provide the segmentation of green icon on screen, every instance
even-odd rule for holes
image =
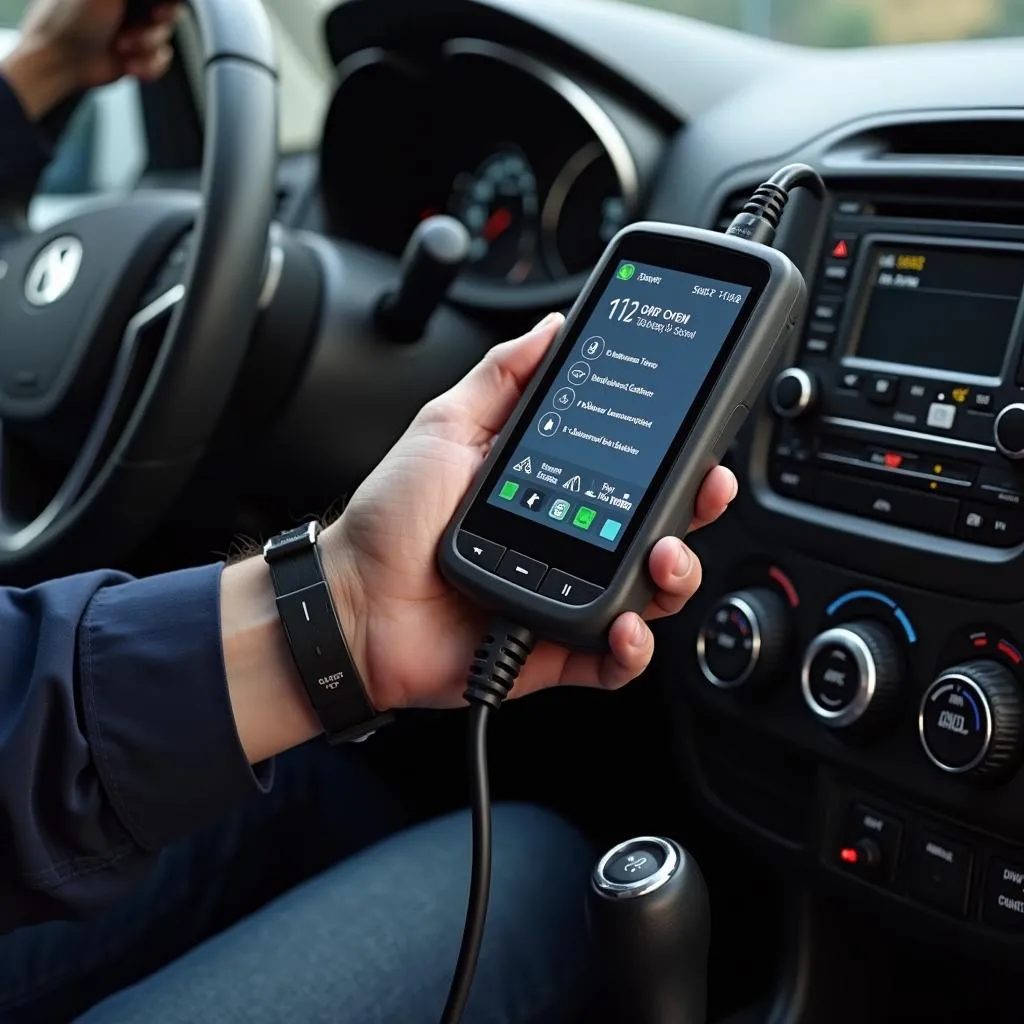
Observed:
[[[511,501],[515,496],[519,489],[519,484],[514,481],[505,481],[502,486],[499,495],[500,499]]]
[[[623,263],[618,269],[617,276],[620,280],[627,281],[633,277],[636,271],[635,265],[631,263]]]
[[[596,511],[583,505],[578,510],[572,522],[574,526],[583,530],[588,530],[593,523],[597,515]]]

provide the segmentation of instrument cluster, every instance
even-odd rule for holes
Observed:
[[[321,160],[321,191],[331,233],[397,256],[419,221],[436,213],[447,213],[464,222],[472,237],[467,279],[507,289],[564,281],[589,272],[611,237],[634,217],[638,200],[638,169],[631,149],[615,121],[584,87],[546,64],[520,51],[482,40],[458,39],[418,52],[373,48],[355,53],[339,65],[337,87],[325,128]]]

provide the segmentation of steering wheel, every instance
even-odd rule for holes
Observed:
[[[275,202],[277,158],[277,81],[272,32],[260,0],[193,0],[204,61],[206,130],[200,196],[167,192],[133,195],[73,217],[38,234],[20,233],[0,245],[0,581],[13,583],[115,561],[159,522],[199,462],[226,406],[246,353],[266,280],[273,270],[269,240]]]

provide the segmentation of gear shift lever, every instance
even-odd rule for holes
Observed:
[[[641,837],[619,844],[603,856],[593,872],[588,899],[588,920],[600,959],[601,977],[608,988],[603,1006],[614,1006],[613,1021],[634,1024],[705,1024],[708,952],[710,935],[710,908],[706,883],[694,859],[675,842],[657,837]]]
[[[383,296],[376,313],[378,327],[396,341],[410,343],[420,339],[429,320],[443,299],[450,285],[468,257],[471,243],[469,232],[461,222],[447,215],[434,215],[420,222],[410,237],[403,254],[401,268],[402,279],[397,290]]]

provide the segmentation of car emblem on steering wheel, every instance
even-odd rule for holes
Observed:
[[[38,255],[30,267],[25,284],[25,297],[34,306],[47,306],[59,300],[71,289],[79,273],[83,255],[83,246],[76,237],[68,235],[57,238],[46,246]]]

